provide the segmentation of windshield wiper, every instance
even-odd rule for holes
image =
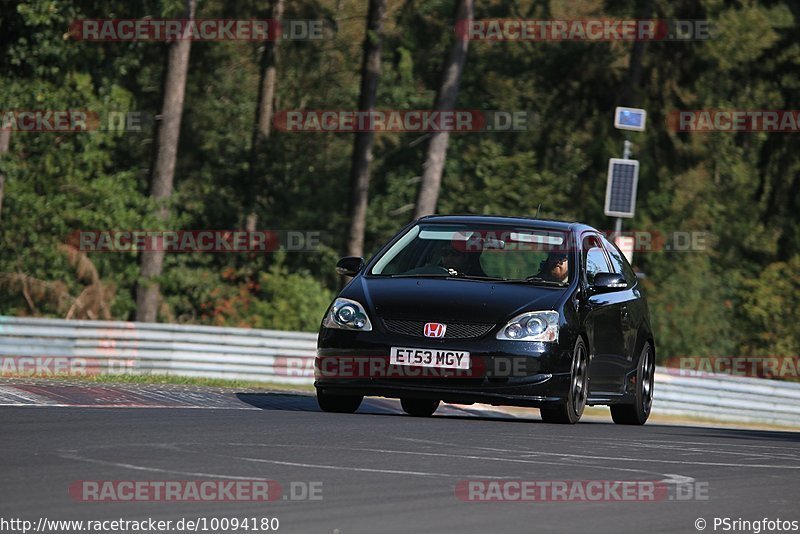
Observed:
[[[404,278],[425,277],[429,277],[446,278],[454,276],[448,273],[447,273],[398,273],[400,274],[375,275],[380,277],[399,278]]]
[[[525,278],[524,282],[532,282],[534,283],[548,285],[556,287],[566,287],[567,283],[544,279],[538,276],[532,276]]]
[[[460,274],[455,275],[451,275],[451,277],[455,278],[477,280],[503,282],[512,281],[504,278],[485,276]]]
[[[477,280],[501,282],[511,281],[508,279],[487,276],[445,273],[399,273],[401,274],[381,275],[378,276],[385,276],[393,278],[403,278],[426,277],[444,278],[463,279]]]
[[[556,287],[565,287],[569,284],[550,280],[547,280],[537,276],[533,276],[522,279],[514,279],[474,275],[443,273],[399,273],[388,275],[377,275],[392,278],[441,278],[462,279],[486,281],[501,283],[532,283]]]

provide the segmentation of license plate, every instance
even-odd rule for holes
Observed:
[[[431,349],[409,348],[392,347],[390,353],[390,364],[405,365],[454,369],[470,369],[470,353],[466,351],[458,351],[443,349]]]

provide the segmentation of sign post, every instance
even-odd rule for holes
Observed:
[[[630,218],[634,217],[639,173],[639,161],[631,159],[632,142],[625,138],[622,158],[610,158],[608,168],[605,207],[604,211],[607,216],[615,217],[615,223],[613,239],[617,245],[629,244],[622,239],[622,218]],[[630,131],[644,131],[646,123],[646,110],[637,108],[617,107],[615,111],[614,128]],[[632,261],[632,249],[629,256],[626,252],[627,260]],[[626,246],[624,252],[628,251],[630,247]]]

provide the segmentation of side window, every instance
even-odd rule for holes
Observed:
[[[603,237],[602,241],[610,259],[615,273],[623,275],[629,287],[635,284],[636,280],[636,276],[626,259],[619,249],[613,244]]]
[[[596,236],[589,236],[584,239],[583,247],[584,253],[584,262],[587,281],[591,285],[594,281],[595,275],[599,272],[612,272],[600,243]]]

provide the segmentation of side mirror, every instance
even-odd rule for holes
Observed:
[[[628,287],[628,285],[624,277],[620,274],[604,272],[600,272],[595,275],[593,284],[591,286],[592,293],[604,293],[622,290]]]
[[[362,270],[365,264],[363,257],[348,256],[342,258],[337,262],[336,271],[339,275],[348,276],[354,276]]]

